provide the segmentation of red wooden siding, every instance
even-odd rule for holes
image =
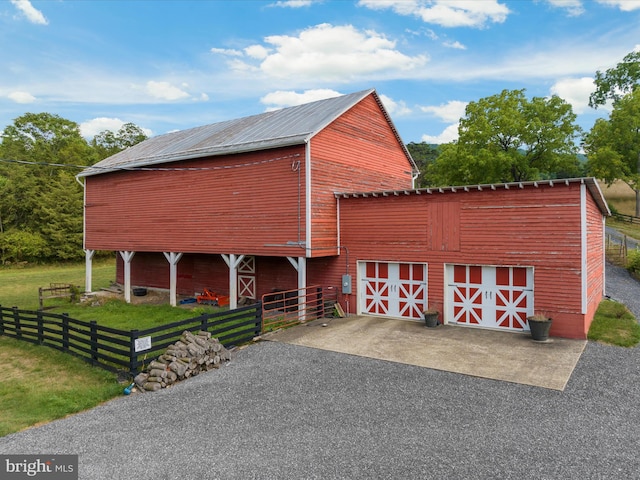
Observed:
[[[212,253],[238,253],[270,255],[291,254],[292,247],[274,247],[304,238],[305,231],[304,204],[304,148],[300,146],[245,154],[182,162],[161,167],[193,168],[197,170],[120,172],[86,177],[86,248],[102,250],[163,251]],[[291,165],[300,160],[301,176]]]
[[[583,334],[587,335],[589,328],[599,304],[605,294],[604,255],[604,228],[602,216],[596,205],[590,201],[591,197],[586,193],[587,200],[586,204],[587,252],[586,266],[587,284],[587,306],[586,319]]]
[[[191,168],[195,170],[165,171],[129,171],[86,177],[86,248],[97,250],[161,251],[215,253],[242,253],[254,255],[304,255],[294,243],[306,240],[306,196],[305,145],[293,147],[159,165],[163,168]],[[312,186],[311,205],[311,256],[335,256],[337,249],[337,213],[335,192],[412,188],[412,166],[372,93],[311,139]]]
[[[429,302],[443,304],[445,287],[444,264],[513,266],[534,267],[535,310],[545,312],[554,318],[553,335],[585,339],[587,326],[582,307],[581,184],[573,183],[568,185],[531,187],[524,190],[504,189],[463,192],[428,193],[372,198],[340,198],[340,223],[342,244],[349,249],[352,272],[359,260],[403,261],[428,263]],[[602,216],[588,192],[586,198],[591,236],[588,278],[590,295],[588,315],[592,315],[602,295],[602,238],[593,227],[594,222],[602,222]],[[442,221],[446,230],[453,232],[459,228],[459,249],[432,248],[444,242],[432,238]],[[440,214],[448,208],[459,209],[459,219],[446,219]],[[354,277],[352,303],[356,303],[358,286]]]
[[[371,94],[323,130],[311,140],[311,159],[312,203],[311,208],[313,220],[312,232],[313,248],[334,247],[325,253],[335,254],[337,242],[336,205],[335,192],[348,192],[406,189],[412,189],[412,167],[388,122],[374,98]]]

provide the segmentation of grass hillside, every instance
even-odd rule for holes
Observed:
[[[619,180],[610,186],[608,186],[603,182],[599,180],[600,187],[606,200],[611,208],[615,209],[618,213],[626,215],[635,215],[635,192],[625,183]]]

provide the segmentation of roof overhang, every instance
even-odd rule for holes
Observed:
[[[428,188],[363,192],[338,192],[334,193],[336,198],[350,198],[383,197],[407,195],[428,195],[448,193],[462,193],[475,191],[494,190],[500,190],[538,188],[545,186],[551,187],[575,184],[584,184],[594,199],[603,215],[607,216],[611,216],[610,210],[598,183],[596,179],[592,177],[533,181],[459,186],[436,187]]]

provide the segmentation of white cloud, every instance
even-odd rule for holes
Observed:
[[[37,98],[27,92],[21,91],[16,91],[7,95],[7,97],[15,102],[20,104],[24,104],[33,103]]]
[[[316,89],[314,90],[307,90],[302,93],[298,93],[294,91],[280,91],[272,92],[264,96],[260,100],[261,103],[268,106],[267,110],[276,110],[282,108],[299,105],[319,100],[336,97],[342,95],[342,94],[334,90],[328,89]]]
[[[252,58],[261,60],[267,58],[269,54],[269,50],[261,45],[253,45],[244,49],[245,54]]]
[[[99,117],[80,123],[80,130],[83,137],[88,138],[92,138],[99,133],[106,130],[116,132],[126,123],[118,118]]]
[[[451,142],[458,139],[458,123],[447,126],[438,136],[433,136],[425,134],[421,136],[421,141],[432,144],[442,144]]]
[[[273,49],[254,44],[245,51],[269,53],[259,65],[259,69],[270,78],[322,81],[347,82],[366,77],[369,81],[376,77],[398,77],[422,67],[427,61],[427,57],[423,55],[412,57],[406,55],[395,49],[395,42],[374,31],[361,31],[350,25],[336,26],[329,24],[322,24],[303,30],[298,36],[278,35],[266,37],[264,41]],[[235,69],[251,69],[251,64],[237,61],[229,64]]]
[[[614,7],[618,7],[622,11],[631,11],[635,10],[640,9],[640,2],[637,0],[597,0],[599,3],[610,6]]]
[[[280,0],[276,2],[269,5],[269,6],[274,7],[293,8],[297,8],[306,7],[312,5],[313,0]]]
[[[465,50],[468,48],[467,47],[458,41],[453,41],[455,42],[445,42],[442,44],[446,47],[463,50]]]
[[[510,12],[506,5],[500,3],[496,0],[487,0],[483,1],[469,0],[360,0],[359,5],[375,10],[390,9],[400,15],[412,15],[420,18],[425,22],[439,25],[445,27],[468,27],[483,28],[488,22],[503,23]]]
[[[438,118],[445,122],[457,122],[464,116],[467,102],[458,101],[454,100],[438,106],[431,106],[419,107],[423,112],[432,114]]]
[[[164,100],[177,100],[190,97],[189,94],[177,87],[172,85],[168,82],[164,82],[148,81],[146,85],[146,92],[152,96]]]
[[[379,96],[385,108],[390,115],[394,117],[398,117],[411,114],[411,110],[404,101],[396,101],[389,97],[381,93]]]
[[[48,21],[42,13],[34,7],[29,0],[11,0],[11,2],[31,23],[43,25],[47,25]]]
[[[554,7],[566,9],[567,13],[571,16],[578,16],[584,13],[585,10],[582,3],[582,0],[546,0]]]
[[[581,78],[568,78],[557,81],[550,89],[551,94],[556,95],[572,105],[573,112],[577,114],[585,113],[589,109],[588,104],[590,94],[596,89],[593,78],[587,77]]]
[[[103,131],[108,130],[116,133],[126,122],[118,118],[99,117],[81,123],[79,125],[82,136],[90,139]],[[154,133],[149,129],[140,127],[143,132],[150,138]]]
[[[215,48],[215,47],[210,49],[211,53],[218,54],[228,56],[243,56],[243,52],[239,50],[231,49]]]

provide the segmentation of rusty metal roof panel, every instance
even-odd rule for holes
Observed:
[[[137,168],[201,157],[239,153],[300,144],[304,143],[353,106],[376,90],[371,89],[363,91],[251,116],[166,134],[151,138],[99,162],[80,173],[79,177],[94,175],[117,170]]]

